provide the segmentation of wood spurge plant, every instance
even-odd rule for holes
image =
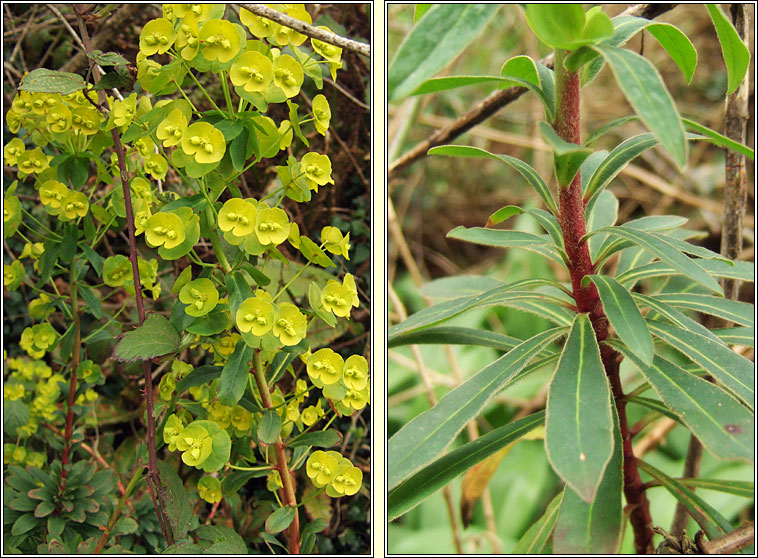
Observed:
[[[481,83],[493,83],[502,89],[423,143],[429,155],[498,160],[533,189],[537,202],[528,207],[506,206],[492,214],[484,227],[456,227],[447,234],[448,239],[492,247],[527,250],[548,261],[554,273],[522,278],[475,275],[433,281],[422,293],[447,299],[418,311],[389,328],[389,349],[406,345],[476,345],[504,352],[498,359],[450,388],[435,405],[436,394],[426,385],[431,408],[396,414],[388,444],[388,519],[395,522],[465,471],[461,499],[465,524],[499,462],[507,468],[509,449],[520,439],[544,438],[544,454],[560,485],[521,532],[512,553],[612,554],[620,551],[626,530],[637,553],[653,553],[655,532],[664,534],[660,548],[705,552],[722,539],[738,540],[731,552],[753,544],[739,520],[715,508],[697,487],[753,498],[753,483],[725,478],[675,478],[632,450],[634,440],[649,426],[666,420],[689,433],[717,459],[754,463],[754,367],[745,348],[754,346],[754,306],[723,295],[725,283],[755,281],[752,262],[737,261],[692,242],[699,233],[683,227],[688,219],[675,215],[648,215],[617,224],[619,201],[607,187],[632,160],[659,145],[680,170],[686,167],[691,144],[709,142],[752,162],[754,155],[743,137],[730,138],[682,116],[657,69],[647,58],[623,45],[643,30],[666,50],[689,84],[694,74],[698,55],[690,39],[674,25],[652,21],[640,4],[611,19],[600,6],[529,4],[522,9],[530,31],[553,53],[540,61],[520,54],[505,61],[499,76],[436,76],[493,18],[497,5],[438,5],[417,7],[415,23],[398,48],[388,74],[390,102]],[[545,120],[537,128],[552,154],[552,176],[542,176],[526,161],[471,146],[442,144],[492,113],[497,100],[501,105],[528,90],[541,101]],[[581,91],[607,66],[634,114],[601,125],[581,122]],[[471,310],[501,306],[541,316],[553,323],[548,329],[524,338],[524,331],[500,332],[444,323]],[[733,24],[717,5],[703,6],[716,28],[728,74],[727,95],[733,94],[746,78],[751,54]],[[531,375],[544,377],[546,398],[520,413],[494,412],[487,417],[507,418],[477,438],[477,418],[492,407],[493,398]],[[659,527],[671,517],[650,506],[648,491],[664,486],[702,530],[693,540]],[[636,120],[649,130],[607,150],[595,149],[595,142],[609,132]],[[540,232],[496,228],[516,215],[533,219]],[[417,157],[415,149],[390,163],[390,177]],[[427,365],[418,351],[413,359],[422,375]],[[468,424],[469,442],[454,443]],[[580,137],[584,126],[596,130],[589,138]],[[432,40],[439,42],[434,52],[422,48]],[[398,298],[393,298],[392,309],[402,315]],[[509,510],[510,519],[521,521],[518,510]],[[710,321],[700,323],[696,314],[708,315]],[[446,487],[448,510],[454,510]],[[500,10],[522,10],[514,4]]]
[[[371,399],[368,322],[369,232],[366,220],[370,186],[350,149],[368,149],[367,106],[359,100],[368,81],[368,45],[339,35],[370,31],[370,6],[275,5],[165,4],[161,8],[141,6],[144,17],[130,60],[118,53],[94,49],[87,24],[112,12],[80,5],[52,8],[88,57],[87,75],[41,68],[24,73],[5,110],[7,129],[4,151],[4,278],[6,309],[4,357],[4,553],[148,553],[215,554],[367,552],[369,540],[370,458],[368,406]],[[350,104],[354,146],[348,147],[333,128],[346,118],[335,102]],[[299,20],[298,30],[260,15],[261,10],[280,21]],[[335,84],[348,71],[352,86]]]

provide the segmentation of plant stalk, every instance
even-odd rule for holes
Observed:
[[[279,472],[282,481],[284,494],[282,499],[287,506],[292,506],[297,510],[297,503],[293,482],[287,464],[287,458],[285,452],[284,443],[279,435],[274,445],[275,449],[276,468]],[[274,407],[268,385],[266,380],[259,349],[256,351],[254,357],[254,366],[253,371],[263,404],[266,409],[273,409]],[[289,542],[289,552],[292,554],[300,554],[300,545],[299,520],[297,511],[296,512],[293,520],[288,528]]]
[[[588,313],[600,348],[602,361],[611,387],[618,414],[623,446],[623,464],[624,494],[631,509],[630,520],[634,533],[636,553],[652,553],[652,521],[647,500],[632,448],[632,442],[625,410],[626,401],[622,388],[619,373],[621,355],[603,342],[608,338],[608,322],[596,287],[591,282],[586,288],[581,286],[582,278],[595,272],[591,259],[587,242],[581,239],[586,234],[585,207],[582,195],[581,174],[577,173],[569,186],[559,188],[559,219],[568,258],[568,265],[573,294],[578,312]],[[555,53],[556,105],[556,117],[553,128],[564,141],[580,144],[580,94],[579,77],[576,72],[569,72],[563,67],[566,51],[558,49]]]

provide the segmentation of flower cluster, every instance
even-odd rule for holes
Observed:
[[[350,460],[344,457],[338,452],[317,450],[310,455],[306,463],[307,475],[318,489],[326,487],[326,494],[331,497],[351,496],[358,492],[362,483],[362,471],[353,465]]]

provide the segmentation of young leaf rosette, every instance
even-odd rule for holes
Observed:
[[[188,155],[193,156],[198,163],[205,164],[215,163],[222,159],[226,149],[226,143],[222,132],[207,122],[197,122],[190,125],[183,133],[181,139],[181,146],[183,151]]]
[[[247,51],[240,56],[232,65],[230,72],[230,78],[233,84],[238,87],[243,87],[246,92],[250,93],[263,91],[269,87],[273,81],[274,75],[274,69],[271,60],[262,53],[255,51]]]
[[[196,317],[204,316],[216,307],[219,299],[219,295],[218,291],[211,280],[206,278],[199,278],[188,283],[179,291],[179,300],[186,305],[185,311],[188,315]]]

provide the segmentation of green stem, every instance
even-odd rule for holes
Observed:
[[[230,119],[237,119],[237,115],[232,109],[232,105],[231,98],[225,72],[220,70],[220,75],[222,87],[227,105],[229,113]]]
[[[94,554],[99,554],[102,550],[118,520],[124,505],[131,494],[134,490],[142,476],[143,472],[143,467],[138,467],[136,472],[132,477],[113,513],[94,551]]]

